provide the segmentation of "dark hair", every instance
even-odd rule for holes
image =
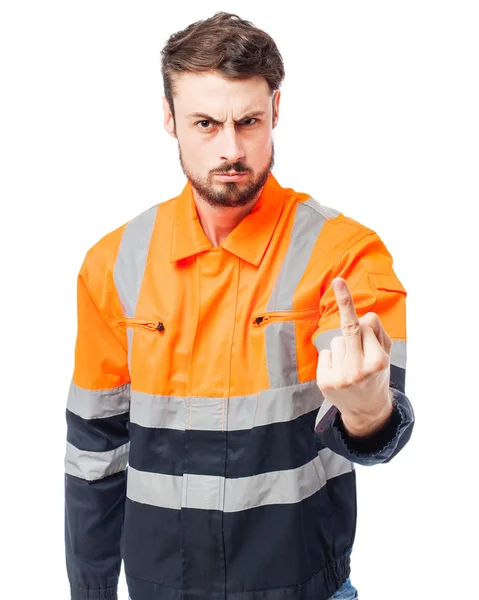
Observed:
[[[183,30],[171,35],[161,53],[162,57],[161,65],[165,94],[174,118],[173,96],[174,92],[174,74],[184,72],[192,72],[196,73],[216,71],[229,79],[244,79],[256,76],[264,77],[272,93],[280,87],[285,75],[282,57],[273,39],[265,32],[234,14],[223,12],[217,12],[211,17],[191,24]]]

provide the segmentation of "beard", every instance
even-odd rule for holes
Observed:
[[[235,182],[213,183],[213,173],[228,173],[239,172],[253,173],[252,169],[240,161],[234,163],[226,164],[213,172],[210,172],[205,179],[192,173],[185,164],[182,157],[180,145],[178,144],[180,164],[185,175],[191,183],[193,187],[204,201],[214,207],[240,207],[248,205],[258,194],[266,182],[270,171],[274,164],[274,143],[272,143],[271,155],[267,166],[259,174],[246,184],[239,185]]]

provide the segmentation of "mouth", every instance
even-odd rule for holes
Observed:
[[[238,181],[242,179],[247,176],[247,173],[238,173],[234,172],[236,173],[222,174],[215,174],[216,177],[221,181]]]

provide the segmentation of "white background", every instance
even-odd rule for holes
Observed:
[[[186,183],[178,162],[176,141],[166,135],[162,125],[160,51],[170,34],[219,10],[235,12],[272,34],[283,56],[286,70],[278,127],[275,131],[276,163],[273,171],[280,184],[307,193],[377,231],[393,255],[397,274],[408,291],[408,358],[407,391],[418,418],[410,444],[390,464],[358,469],[358,526],[351,577],[363,600],[479,598],[476,576],[478,525],[477,475],[479,336],[478,302],[479,100],[479,23],[477,2],[411,1],[262,2],[56,1],[14,1],[0,8],[1,330],[2,423],[1,534],[1,598],[68,600],[63,543],[63,462],[66,430],[64,411],[72,371],[76,321],[76,275],[86,251],[98,239],[152,205],[178,194]],[[119,600],[128,598],[122,574]]]

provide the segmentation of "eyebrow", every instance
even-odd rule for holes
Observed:
[[[187,114],[186,118],[190,119],[195,118],[199,118],[217,123],[224,123],[224,121],[221,121],[205,113],[197,112]],[[247,113],[239,119],[234,121],[235,123],[249,118],[253,118],[266,115],[266,111],[252,111]]]

